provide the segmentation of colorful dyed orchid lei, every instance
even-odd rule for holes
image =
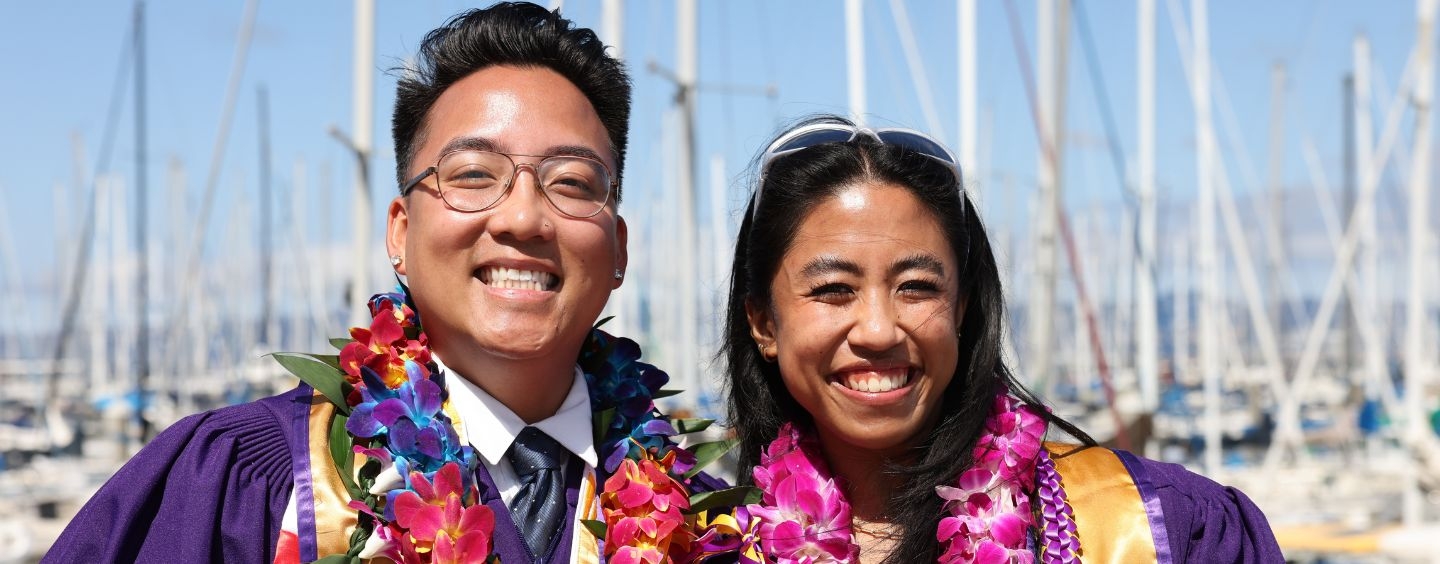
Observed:
[[[981,436],[973,451],[974,465],[959,476],[955,487],[937,486],[946,515],[938,522],[937,537],[944,547],[938,562],[1034,563],[1030,531],[1036,528],[1042,562],[1078,562],[1079,545],[1073,517],[1052,459],[1042,445],[1046,424],[1034,408],[1006,394],[997,395]],[[762,493],[761,501],[737,509],[728,520],[717,521],[706,535],[720,538],[709,542],[717,547],[725,545],[745,563],[808,564],[857,562],[860,547],[852,541],[850,507],[841,488],[825,466],[815,438],[788,423],[782,426],[776,439],[762,452],[761,463],[751,472]],[[1040,512],[1031,511],[1032,494],[1040,501]]]
[[[480,502],[475,473],[480,463],[473,448],[462,442],[444,408],[448,395],[414,307],[403,284],[396,293],[378,294],[368,302],[373,319],[369,328],[351,328],[350,339],[331,340],[340,355],[276,353],[279,363],[320,393],[337,408],[330,432],[331,456],[359,515],[348,553],[323,557],[321,562],[352,562],[380,556],[398,562],[497,562],[492,543],[496,515]],[[604,458],[601,472],[600,519],[584,523],[603,545],[603,558],[619,563],[690,561],[703,553],[698,532],[710,527],[706,509],[759,499],[750,487],[692,494],[693,478],[703,465],[722,456],[734,443],[726,440],[680,448],[673,437],[706,429],[711,420],[672,420],[659,413],[653,400],[676,392],[661,390],[669,375],[639,360],[641,350],[632,340],[610,336],[597,328],[590,334],[578,360],[589,386],[597,447]]]

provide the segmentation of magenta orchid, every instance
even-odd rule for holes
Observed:
[[[752,472],[756,484],[763,492],[762,503],[747,506],[748,513],[759,519],[758,536],[772,562],[804,564],[850,561],[858,556],[858,546],[851,541],[849,504],[816,451],[819,446],[803,436],[789,422],[782,427],[776,440],[765,449],[761,462]]]
[[[1047,563],[1078,561],[1079,544],[1073,516],[1053,461],[1042,445],[1047,424],[1036,408],[1002,392],[996,397],[973,452],[974,464],[958,476],[954,485],[935,488],[945,510],[935,533],[943,548],[940,563],[1033,563],[1038,555],[1030,548],[1031,530],[1036,530],[1040,559]],[[707,554],[723,551],[737,553],[741,562],[757,564],[848,562],[858,560],[858,546],[851,540],[851,508],[818,453],[816,440],[788,422],[782,426],[773,442],[762,452],[761,462],[752,472],[756,485],[762,490],[762,502],[737,509],[731,517],[712,520],[708,532],[697,541]],[[1032,496],[1039,501],[1040,511],[1032,511]]]

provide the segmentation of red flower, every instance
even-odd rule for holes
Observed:
[[[408,316],[413,315],[407,305],[397,312],[390,301],[381,301],[369,329],[355,327],[350,330],[353,341],[343,348],[340,355],[340,365],[350,383],[357,386],[361,383],[360,368],[364,366],[373,369],[389,388],[397,388],[406,381],[405,361],[413,360],[423,368],[423,374],[429,376],[428,366],[432,360],[427,338],[423,333],[416,339],[407,339],[405,328],[410,322]],[[351,405],[358,403],[358,397],[352,398]]]
[[[409,541],[413,542],[419,552],[434,551],[432,562],[482,562],[489,555],[495,520],[493,512],[485,505],[464,506],[465,495],[459,464],[452,462],[444,465],[436,474],[433,485],[420,471],[410,473],[412,490],[405,491],[394,498],[395,523],[408,531]]]

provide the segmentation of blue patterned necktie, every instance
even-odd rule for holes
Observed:
[[[510,507],[515,524],[522,533],[533,556],[538,560],[546,556],[558,535],[567,509],[563,476],[564,465],[569,455],[563,446],[536,428],[527,426],[515,440],[507,454],[521,485]]]

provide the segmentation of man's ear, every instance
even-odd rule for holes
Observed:
[[[623,274],[627,272],[628,264],[628,227],[625,220],[622,216],[616,215],[616,231],[615,268],[618,272],[622,273],[621,277],[613,281],[613,288],[617,289],[623,284],[625,276]]]
[[[408,202],[404,196],[397,196],[390,202],[387,213],[387,227],[386,238],[387,256],[392,257],[398,257],[402,259],[399,264],[393,266],[395,272],[403,276],[407,275],[406,270],[405,253],[408,230]]]

